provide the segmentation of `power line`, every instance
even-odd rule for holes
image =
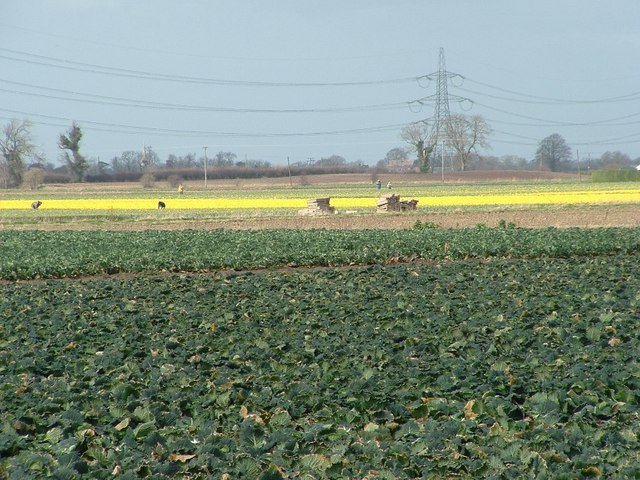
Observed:
[[[280,62],[294,62],[298,63],[302,61],[338,60],[371,59],[378,60],[383,57],[396,57],[400,55],[410,55],[419,52],[403,51],[400,53],[395,52],[383,53],[377,52],[366,55],[361,55],[321,57],[306,57],[302,58],[292,57],[250,57],[211,55],[196,54],[196,53],[184,51],[174,51],[145,48],[138,45],[127,45],[114,43],[94,41],[85,37],[74,37],[66,35],[55,34],[39,30],[22,27],[12,24],[0,22],[0,26],[4,29],[12,29],[48,37],[66,40],[76,43],[90,44],[102,47],[116,48],[128,51],[136,51],[146,53],[159,54],[177,56],[181,58],[189,57],[212,60],[228,60],[254,62],[259,61]]]
[[[487,105],[477,104],[486,108],[499,111],[499,112],[511,115],[539,121],[540,123],[520,123],[491,119],[491,123],[499,123],[517,126],[540,127],[552,127],[556,126],[569,127],[599,127],[622,126],[630,126],[640,124],[640,120],[628,122],[618,122],[621,120],[640,116],[640,113],[635,113],[623,116],[589,122],[556,122],[552,120],[538,119],[534,117],[525,116],[504,110],[494,108]]]
[[[590,122],[573,122],[575,123],[550,120],[530,116],[512,112],[485,104],[473,101],[473,103],[488,109],[520,118],[542,122],[544,122],[549,126],[585,126]],[[626,117],[630,117],[640,115],[640,113],[635,113]],[[606,121],[600,121],[592,124],[602,123]],[[624,117],[618,117],[617,119],[626,118]]]
[[[32,64],[54,68],[64,69],[88,73],[122,77],[185,83],[213,84],[218,85],[264,87],[338,87],[365,86],[417,82],[420,77],[410,77],[380,80],[343,82],[281,82],[249,81],[175,75],[105,66],[101,65],[67,60],[48,56],[40,55],[3,48],[0,50],[13,55],[21,55],[29,58],[16,58],[0,54],[0,58],[13,61]],[[57,64],[49,62],[57,62]]]
[[[495,143],[507,144],[512,145],[525,146],[529,147],[538,145],[536,144],[538,143],[522,142],[516,141],[504,140],[493,138],[492,137],[492,142]]]
[[[1,59],[103,75],[187,83],[198,83],[231,86],[296,87],[363,86],[437,80],[436,94],[409,101],[340,107],[302,108],[252,108],[207,106],[142,100],[124,97],[93,94],[0,79],[0,84],[15,85],[23,88],[1,88],[1,92],[62,101],[125,107],[210,112],[284,114],[294,114],[360,112],[407,108],[421,110],[426,104],[435,105],[434,127],[437,135],[443,134],[449,115],[449,101],[467,102],[499,113],[539,123],[521,123],[494,121],[515,126],[547,127],[607,127],[637,125],[638,121],[623,121],[639,117],[640,112],[612,118],[580,122],[552,120],[526,115],[450,94],[447,89],[447,83],[455,77],[508,95],[493,94],[469,89],[456,85],[460,90],[476,95],[507,102],[546,105],[584,105],[627,102],[640,99],[640,91],[604,98],[576,100],[532,95],[502,88],[446,71],[444,59],[444,49],[440,49],[439,67],[436,73],[415,77],[355,82],[312,82],[304,83],[248,81],[165,74],[78,62],[1,48],[0,52],[6,52],[10,55],[0,55]],[[215,131],[169,129],[145,126],[98,122],[84,120],[79,122],[96,131],[131,134],[144,134],[183,137],[268,138],[303,137],[362,134],[389,131],[407,126],[400,124],[337,130],[283,133]],[[639,143],[635,139],[640,133],[578,143],[573,145],[610,145],[623,140],[627,143]],[[2,111],[41,118],[45,120],[34,123],[59,127],[64,126],[53,122],[70,122],[70,118],[33,114],[12,110],[0,109]],[[495,133],[509,137],[536,142],[537,139],[496,129]],[[495,142],[530,146],[536,144],[494,138]],[[23,89],[30,88],[41,92],[30,92]]]
[[[49,99],[97,104],[112,106],[191,111],[243,113],[330,113],[353,112],[387,110],[406,108],[410,108],[414,105],[426,103],[426,99],[418,99],[409,101],[383,104],[362,105],[350,107],[311,108],[305,109],[267,109],[228,107],[206,106],[149,101],[120,97],[99,95],[53,88],[0,79],[0,83],[4,83],[70,95],[80,96],[89,98],[76,98],[11,89],[0,88],[3,92]]]
[[[515,134],[494,129],[493,131],[494,133],[498,133],[509,136],[519,138],[525,140],[530,140],[538,143],[538,139],[527,136]]]
[[[640,91],[637,97],[631,95],[617,98],[603,99],[587,101],[572,101],[568,100],[564,101],[556,100],[535,100],[512,98],[480,92],[462,87],[455,87],[464,92],[482,96],[494,99],[512,102],[529,104],[548,105],[577,105],[625,102],[636,99],[640,99]]]
[[[31,117],[46,118],[44,119],[71,122],[76,122],[83,125],[89,125],[88,128],[115,133],[138,134],[142,133],[175,136],[198,137],[208,137],[212,136],[229,137],[253,138],[284,137],[292,137],[344,135],[368,133],[372,133],[398,129],[406,125],[400,124],[327,131],[307,132],[267,133],[225,132],[217,131],[183,130],[121,124],[100,122],[45,115],[0,108],[0,111]]]
[[[457,87],[464,91],[468,91],[472,93],[486,96],[493,98],[504,100],[527,103],[557,104],[592,104],[616,102],[626,101],[638,98],[640,98],[640,91],[632,92],[627,94],[611,97],[596,99],[581,99],[579,100],[537,96],[523,93],[495,86],[482,82],[474,80],[464,76],[460,76],[466,81],[499,91],[516,95],[535,100],[536,101],[526,102],[525,100],[506,97],[492,96],[494,95],[467,90],[459,86]]]
[[[565,122],[561,125],[549,123],[551,121],[540,119],[540,123],[513,122],[515,121],[496,120],[495,118],[485,117],[486,120],[490,123],[504,124],[506,125],[524,127],[551,127],[555,126],[570,127],[602,127],[625,126],[631,126],[640,124],[640,120],[625,122],[619,122],[618,120],[640,116],[640,113],[636,113],[619,117],[591,122],[587,123],[583,122]],[[510,113],[512,115],[516,114]]]
[[[637,133],[606,139],[595,141],[582,142],[578,143],[574,142],[574,145],[601,145],[614,144],[621,140],[625,140],[636,137],[640,137],[640,132]],[[640,142],[640,139],[637,141]]]

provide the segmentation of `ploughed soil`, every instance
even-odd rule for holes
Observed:
[[[133,223],[125,223],[95,224],[91,223],[55,224],[34,224],[9,227],[20,229],[60,230],[88,230],[92,229],[126,231],[140,230],[215,229],[375,229],[412,228],[418,222],[425,223],[442,228],[463,228],[481,225],[492,227],[507,224],[522,228],[571,227],[589,228],[602,227],[640,227],[640,205],[619,205],[613,206],[591,205],[589,206],[563,206],[520,208],[516,210],[500,209],[466,212],[431,212],[424,210],[415,212],[358,214],[340,213],[332,215],[281,217],[199,219],[158,221],[157,216],[153,221],[137,220]]]
[[[204,222],[198,226],[204,228],[256,229],[277,228],[298,228],[357,229],[410,228],[418,222],[434,224],[442,228],[450,228],[473,227],[482,224],[492,228],[504,222],[519,227],[541,228],[546,227],[594,227],[617,226],[636,227],[640,226],[640,207],[592,208],[574,208],[569,209],[543,210],[492,211],[449,213],[380,213],[364,215],[342,215],[311,217],[268,219],[255,219],[239,221],[230,220],[215,222]]]

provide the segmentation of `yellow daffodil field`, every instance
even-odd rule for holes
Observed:
[[[112,195],[107,193],[99,196],[68,198],[35,193],[33,200],[39,199],[43,201],[42,210],[105,210],[157,210],[159,200],[164,201],[167,209],[194,210],[298,209],[306,207],[308,198],[320,196],[331,196],[331,204],[337,208],[346,209],[375,209],[378,196],[397,191],[363,192],[363,188],[343,189],[328,188],[326,193],[317,189],[307,192],[297,190],[298,196],[289,196],[294,192],[264,191],[244,196],[241,191],[217,192],[208,197],[207,192],[198,191],[189,196],[176,197],[172,192],[157,192],[156,198],[142,198],[124,193]],[[607,188],[585,189],[583,185],[575,185],[576,189],[569,188],[565,185],[558,189],[546,188],[536,191],[540,187],[535,185],[528,189],[524,185],[510,191],[508,187],[471,189],[453,186],[448,189],[442,188],[432,190],[401,187],[397,189],[404,199],[408,197],[418,200],[418,208],[496,206],[598,204],[629,204],[640,203],[640,188],[621,188],[617,185]],[[31,198],[0,198],[0,210],[22,210],[30,208]]]

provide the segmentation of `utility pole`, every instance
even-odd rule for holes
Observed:
[[[291,168],[290,167],[290,159],[288,155],[287,157],[288,175],[289,176],[290,186],[292,186]]]
[[[444,140],[442,141],[441,156],[441,180],[444,185]]]
[[[581,170],[580,165],[579,150],[576,150],[576,157],[577,165],[578,169],[579,181],[581,181]]]
[[[205,146],[203,147],[204,151],[204,185],[206,189],[207,187],[207,146]]]

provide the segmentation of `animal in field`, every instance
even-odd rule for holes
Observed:
[[[165,209],[166,205],[165,202],[161,201],[159,201],[158,204],[158,209]]]
[[[31,206],[32,209],[37,210],[42,204],[42,202],[40,201],[36,201],[32,203]]]

